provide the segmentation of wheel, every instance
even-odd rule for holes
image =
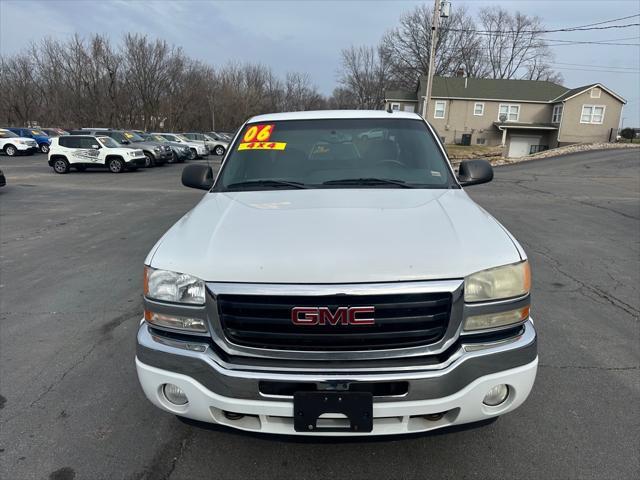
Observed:
[[[80,172],[82,172],[86,171],[86,166],[82,165],[79,165],[75,167],[76,170]]]
[[[7,145],[6,147],[5,145],[4,151],[6,155],[12,157],[16,155],[17,153],[17,149],[15,146],[11,145]]]
[[[174,152],[176,151],[172,151],[172,156],[168,163],[176,163],[178,162],[178,158],[176,153]]]
[[[67,160],[63,158],[59,158],[54,161],[53,168],[56,173],[61,174],[65,174],[69,172],[70,168],[70,166]]]
[[[44,143],[40,145],[40,149],[41,153],[47,154],[48,153],[50,148],[48,144],[44,144]]]
[[[121,173],[124,169],[124,163],[121,159],[117,158],[113,158],[109,160],[108,161],[108,168],[110,172],[115,173]]]
[[[146,168],[150,168],[154,166],[155,166],[155,162],[152,156],[148,153],[144,153],[145,158],[145,162],[144,167]]]
[[[189,160],[195,160],[197,157],[197,151],[194,149],[190,149],[190,153],[188,157]]]
[[[220,156],[224,155],[225,151],[225,149],[223,146],[219,145],[215,147],[214,151],[216,155]]]

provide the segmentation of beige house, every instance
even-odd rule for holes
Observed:
[[[601,84],[592,84],[572,89],[547,81],[488,79],[457,77],[435,77],[427,119],[436,130],[444,143],[492,145],[504,145],[507,156],[517,157],[564,145],[578,143],[607,142],[615,139],[623,105],[627,102],[623,98]],[[385,107],[395,110],[422,112],[426,81],[423,76],[415,92],[398,90],[386,92]]]

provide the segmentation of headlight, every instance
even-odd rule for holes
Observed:
[[[129,151],[126,153],[130,156],[136,156],[137,154],[137,152],[133,151]]]
[[[152,149],[156,152],[159,152],[161,149],[161,147],[157,146]]]
[[[473,331],[485,329],[490,329],[509,325],[519,323],[525,320],[529,317],[530,307],[526,306],[521,308],[504,312],[493,313],[489,314],[471,316],[466,318],[464,326],[464,331]]]
[[[191,275],[163,270],[155,269],[145,266],[144,273],[144,292],[145,296],[151,299],[170,302],[200,305],[205,304],[205,286],[203,281]]]
[[[15,143],[22,144],[26,144],[24,145],[31,143],[30,141],[20,140],[19,140]]]
[[[465,302],[475,302],[496,300],[516,297],[524,295],[530,291],[531,281],[531,277],[529,264],[527,260],[514,264],[488,269],[472,274],[465,279],[464,290],[464,298]]]
[[[158,326],[203,333],[207,333],[207,328],[204,320],[199,318],[194,318],[175,315],[169,315],[145,310],[144,315],[145,320],[150,324]]]

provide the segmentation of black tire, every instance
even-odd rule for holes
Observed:
[[[48,144],[47,144],[44,143],[39,146],[40,150],[40,152],[46,154],[49,152],[50,148]]]
[[[152,155],[146,152],[144,154],[145,158],[145,162],[144,167],[146,168],[150,168],[156,166],[155,161]]]
[[[168,163],[178,163],[178,158],[176,153],[174,152],[176,151],[172,151],[172,156]]]
[[[75,166],[75,169],[80,172],[85,172],[87,167],[83,165],[77,165],[79,166]]]
[[[225,148],[223,146],[219,145],[217,145],[214,150],[214,153],[219,156],[223,156],[225,152]]]
[[[190,153],[188,157],[189,160],[194,160],[198,157],[196,149],[192,148],[190,149]]]
[[[55,172],[59,174],[65,174],[69,172],[70,168],[69,162],[64,158],[63,157],[59,157],[54,160],[52,166]]]
[[[107,166],[110,172],[113,173],[120,173],[124,171],[125,167],[125,165],[123,161],[119,158],[110,158],[107,162]]]
[[[11,157],[16,156],[18,152],[17,148],[13,145],[9,145],[11,144],[4,146],[4,151],[7,156]]]

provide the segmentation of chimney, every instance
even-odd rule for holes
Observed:
[[[463,68],[459,68],[456,72],[456,77],[463,77],[465,72]]]

